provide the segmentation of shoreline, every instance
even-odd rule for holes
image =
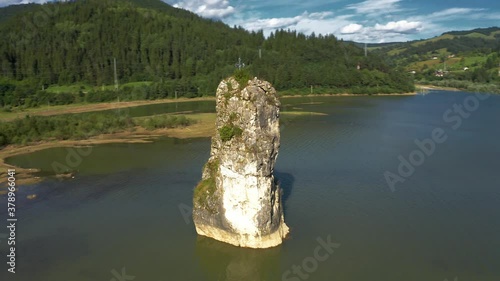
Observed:
[[[32,175],[40,171],[36,169],[22,168],[5,163],[5,159],[13,156],[31,153],[49,148],[60,147],[83,147],[87,146],[111,143],[145,143],[152,142],[161,137],[188,138],[209,137],[213,136],[215,128],[215,113],[199,113],[195,114],[187,114],[186,116],[198,122],[186,127],[160,129],[149,131],[141,127],[136,127],[132,130],[110,134],[98,135],[85,140],[65,140],[43,141],[25,146],[19,145],[8,145],[0,150],[0,195],[5,193],[7,169],[16,169],[16,180],[19,185],[34,184],[43,181],[43,178]],[[27,115],[34,116],[50,116],[90,112],[97,112],[107,110],[134,107],[155,104],[163,104],[181,102],[214,101],[216,97],[200,97],[196,98],[181,98],[176,100],[170,99],[155,100],[151,101],[146,100],[126,102],[119,102],[60,106],[56,106],[49,108],[38,108],[18,113],[14,113],[0,121],[11,121],[17,118],[22,118]],[[372,95],[364,94],[319,94],[297,95],[281,95],[280,99],[307,97],[331,97],[374,96],[409,96],[416,95],[417,91],[412,93],[392,94],[376,94]],[[283,114],[293,116],[304,114],[304,112],[292,112],[283,112]],[[309,112],[307,114],[323,115],[320,113],[313,113]],[[56,175],[56,177],[65,177],[68,175]]]
[[[188,116],[198,122],[187,127],[157,129],[149,131],[141,127],[136,127],[131,130],[108,134],[94,136],[84,140],[66,140],[44,141],[25,146],[19,145],[9,145],[0,150],[0,195],[5,192],[2,192],[7,179],[6,174],[8,169],[16,169],[16,181],[18,185],[33,184],[43,181],[43,179],[32,175],[40,170],[35,169],[22,168],[8,164],[4,161],[9,157],[31,153],[46,149],[58,147],[87,147],[101,144],[116,143],[150,143],[162,137],[170,137],[182,139],[189,138],[211,137],[214,133],[215,127],[215,113],[201,113]]]
[[[419,94],[416,92],[408,92],[410,93],[389,94],[382,93],[376,94],[352,94],[348,93],[338,94],[312,94],[302,95],[298,94],[292,95],[283,95],[279,97],[281,98],[287,98],[308,97],[363,97],[376,96],[374,97],[381,96],[413,96]]]
[[[444,91],[459,92],[475,93],[479,92],[493,94],[500,94],[499,89],[491,91],[479,91],[475,89],[465,88],[446,87],[444,86],[437,86],[430,84],[416,84],[414,85],[418,88],[416,89],[429,90],[439,90]],[[486,84],[474,83],[471,85],[476,86],[486,86]]]
[[[452,91],[465,91],[467,90],[457,88],[449,87],[443,87],[431,85],[426,85],[416,84],[415,86],[420,89],[427,90],[435,90]]]
[[[127,108],[156,104],[183,103],[187,102],[208,101],[215,101],[215,97],[211,96],[207,97],[186,98],[172,99],[148,100],[117,102],[110,102],[90,104],[82,104],[60,105],[51,107],[31,108],[25,111],[10,113],[0,113],[1,121],[11,121],[16,119],[25,117],[26,115],[35,116],[50,116],[68,114],[72,114],[103,111],[108,110]],[[350,94],[346,93],[340,94],[311,94],[303,95],[299,94],[289,95],[280,95],[279,98],[313,97],[331,97],[374,96],[407,96],[416,95],[418,92],[410,92],[412,93],[388,94]],[[6,118],[1,116],[6,115]]]
[[[135,127],[131,130],[108,134],[97,135],[84,140],[48,140],[23,146],[21,145],[8,145],[0,150],[0,195],[5,194],[5,188],[7,169],[16,169],[16,181],[18,185],[23,185],[40,183],[44,179],[33,175],[41,170],[30,168],[23,168],[5,163],[5,159],[11,157],[31,153],[46,149],[60,147],[88,147],[102,144],[119,143],[150,143],[155,141],[162,137],[170,137],[179,139],[212,137],[215,133],[215,127],[216,113],[197,113],[185,115],[197,122],[189,126],[174,128],[166,128],[154,130],[147,130],[139,126]],[[321,116],[325,113],[296,111],[288,111],[280,113],[284,116],[294,117],[302,115],[314,115]],[[68,174],[56,174],[55,177],[68,177]]]
[[[215,100],[215,97],[199,97],[195,98],[180,98],[175,100],[173,99],[145,100],[118,102],[111,102],[87,104],[81,104],[59,105],[51,107],[31,108],[26,111],[11,113],[2,113],[9,116],[1,118],[4,121],[11,121],[17,118],[22,118],[27,115],[34,116],[49,116],[81,113],[92,112],[96,112],[116,109],[129,108],[147,105],[158,104],[178,103],[201,101],[206,101]]]

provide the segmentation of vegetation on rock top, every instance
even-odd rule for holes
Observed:
[[[240,91],[244,89],[247,85],[248,87],[248,81],[252,79],[252,77],[249,71],[248,70],[243,68],[244,69],[239,69],[234,72],[233,76],[238,83],[239,85],[239,89]]]

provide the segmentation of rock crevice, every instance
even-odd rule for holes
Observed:
[[[212,139],[210,157],[203,169],[202,179],[194,191],[194,199],[193,218],[197,233],[211,238],[238,246],[253,248],[268,248],[280,245],[289,230],[284,221],[281,191],[273,175],[274,168],[280,144],[279,119],[280,103],[274,89],[269,82],[252,79],[241,91],[238,81],[231,77],[221,82],[217,90],[216,99],[217,118],[216,123],[217,132]]]

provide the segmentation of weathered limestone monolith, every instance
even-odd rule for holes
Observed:
[[[238,246],[253,248],[268,248],[280,245],[289,231],[284,221],[282,202],[282,192],[273,176],[273,172],[280,144],[280,133],[279,126],[280,104],[275,90],[269,82],[256,79],[242,82],[243,86],[234,78],[230,77],[219,84],[216,95],[216,133],[212,140],[210,157],[203,170],[202,179],[194,191],[193,208],[193,218],[197,233],[224,242]]]

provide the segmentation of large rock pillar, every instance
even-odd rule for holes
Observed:
[[[275,90],[269,82],[254,79],[240,84],[232,77],[220,82],[216,95],[216,108],[217,112],[216,127],[217,131],[212,140],[210,157],[203,170],[202,180],[195,189],[193,202],[194,206],[193,217],[197,233],[224,242],[238,246],[253,248],[268,248],[280,245],[289,231],[284,221],[281,191],[273,175],[274,168],[280,144],[279,117],[280,104]]]

